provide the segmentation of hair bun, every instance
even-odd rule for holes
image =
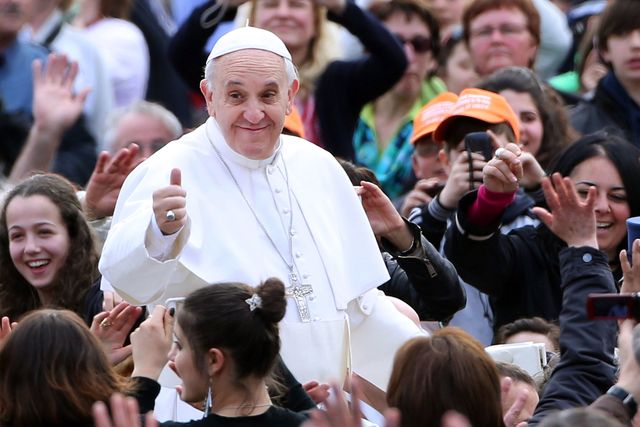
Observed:
[[[257,287],[255,291],[256,293],[262,300],[260,309],[256,311],[265,320],[269,322],[276,323],[283,319],[286,311],[285,286],[281,280],[276,278],[270,278]]]

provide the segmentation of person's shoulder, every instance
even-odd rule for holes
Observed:
[[[17,40],[15,46],[16,47],[15,51],[18,56],[29,61],[36,59],[40,59],[45,60],[48,54],[48,50],[41,45],[34,43],[30,41],[22,40]]]
[[[300,425],[309,418],[303,413],[294,412],[288,409],[276,406],[273,406],[265,413],[266,417],[265,421],[269,425],[283,427],[295,427]]]
[[[329,152],[315,144],[305,139],[296,136],[288,135],[282,135],[283,146],[285,154],[285,156],[313,156],[316,158],[333,159],[333,156]]]
[[[126,20],[115,18],[104,18],[84,30],[94,34],[96,36],[105,36],[107,40],[132,43],[142,41],[146,42],[146,41],[142,32],[135,24]]]

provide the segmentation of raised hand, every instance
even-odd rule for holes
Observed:
[[[131,144],[130,146],[119,150],[113,157],[106,151],[101,152],[98,158],[96,165],[87,185],[83,208],[88,219],[90,220],[99,219],[113,215],[118,196],[125,179],[129,174],[140,162],[137,158],[140,148],[135,144]]]
[[[526,427],[526,419],[522,419],[521,414],[525,406],[529,392],[528,390],[520,390],[510,406],[504,414],[503,416],[503,420],[506,427]],[[503,408],[504,411],[504,398],[508,395],[514,381],[509,377],[502,378],[500,383]]]
[[[390,241],[393,245],[402,252],[412,246],[413,236],[390,200],[378,186],[370,182],[362,181],[358,192],[362,199],[362,204],[372,229],[376,237],[384,237]]]
[[[313,411],[309,420],[302,424],[302,427],[362,427],[362,417],[360,409],[360,398],[361,394],[360,389],[356,380],[352,380],[351,384],[352,394],[352,403],[350,407],[345,400],[342,392],[335,384],[331,386],[333,397],[325,401],[326,411]],[[384,427],[400,427],[400,413],[395,409],[389,409],[385,411],[385,423]]]
[[[328,10],[338,14],[342,13],[342,12],[346,6],[346,0],[314,0],[315,3],[321,6],[325,6]]]
[[[181,170],[175,167],[171,172],[169,186],[164,187],[157,190],[153,193],[153,209],[156,221],[160,229],[164,235],[170,235],[175,233],[182,229],[187,222],[186,199],[186,192],[181,185]]]
[[[548,228],[569,246],[589,246],[598,249],[595,210],[595,201],[596,191],[595,187],[590,187],[586,198],[582,199],[578,195],[572,182],[568,177],[563,178],[559,173],[554,173],[551,178],[545,178],[541,183],[550,212],[543,208],[536,207],[532,210]]]
[[[448,209],[455,209],[463,196],[473,188],[478,187],[477,183],[481,181],[483,176],[483,169],[487,163],[486,163],[482,154],[478,153],[471,153],[471,163],[470,165],[467,151],[459,154],[452,164],[451,171],[445,185],[438,198],[441,205]]]
[[[416,207],[424,205],[430,202],[435,195],[436,191],[440,188],[442,182],[440,178],[432,177],[433,178],[422,179],[417,182],[412,190],[407,195],[400,210],[400,212],[403,216],[408,217],[411,211]]]
[[[619,293],[627,293],[640,292],[640,239],[633,240],[632,249],[632,259],[634,260],[633,265],[629,262],[627,250],[622,250],[619,255],[620,262],[623,273],[623,282]]]
[[[1,349],[11,333],[13,328],[17,327],[17,322],[10,322],[9,317],[5,316],[0,319],[0,349]]]
[[[483,183],[488,190],[496,192],[509,193],[516,191],[523,176],[523,170],[520,158],[522,151],[516,144],[508,143],[502,148],[498,148],[495,153],[495,157],[490,160],[483,168]]]
[[[48,57],[46,66],[44,70],[41,60],[35,60],[32,65],[34,90],[33,103],[34,125],[61,133],[73,125],[82,112],[84,104],[90,90],[86,88],[76,94],[73,89],[73,84],[78,72],[78,62],[72,62],[64,55],[52,53]]]
[[[327,400],[330,394],[329,392],[330,384],[319,383],[318,381],[313,380],[303,384],[302,387],[316,404],[320,404]]]
[[[619,362],[619,375],[616,385],[622,388],[632,394],[636,401],[640,400],[640,383],[638,379],[640,376],[640,356],[637,351],[640,346],[640,328],[634,319],[626,319],[620,323],[620,332],[618,336]]]
[[[149,378],[156,380],[159,376],[161,372],[168,360],[168,354],[172,344],[173,324],[173,319],[166,308],[160,305],[156,305],[152,313],[131,335],[131,341],[133,349],[134,368],[132,376],[140,376]]]
[[[116,392],[110,399],[110,413],[105,403],[100,401],[95,403],[92,408],[92,412],[94,421],[96,427],[142,427],[141,418],[139,412],[139,407],[136,399],[132,397],[126,397]],[[155,419],[152,412],[146,413],[144,427],[158,427],[158,423]]]
[[[545,172],[534,156],[534,155],[528,152],[522,151],[520,156],[520,160],[522,164],[523,174],[520,184],[523,188],[528,189],[536,188],[541,185],[542,179],[547,176]]]
[[[131,345],[123,346],[133,326],[142,313],[142,308],[130,305],[125,302],[121,302],[112,310],[99,313],[94,317],[90,328],[92,332],[100,341],[111,363],[114,365],[122,361],[132,353]]]

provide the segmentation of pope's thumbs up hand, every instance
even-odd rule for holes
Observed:
[[[186,200],[186,192],[181,185],[181,170],[175,167],[171,172],[169,185],[159,189],[153,193],[153,209],[156,221],[160,229],[164,235],[171,235],[183,228],[187,221]]]

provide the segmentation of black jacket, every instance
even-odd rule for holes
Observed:
[[[572,126],[579,132],[583,134],[587,134],[602,130],[621,137],[637,146],[640,141],[634,141],[634,137],[628,109],[624,101],[616,97],[606,86],[604,81],[606,77],[598,83],[595,91],[592,95],[578,103],[574,108],[570,110],[570,121]]]
[[[613,360],[617,327],[615,321],[589,320],[586,314],[586,301],[589,293],[616,293],[616,288],[606,255],[600,251],[590,247],[568,248],[561,249],[559,256],[561,277],[562,307],[559,318],[561,358],[543,392],[533,416],[529,421],[529,425],[535,425],[551,412],[555,410],[589,405],[609,389],[615,381],[615,367]]]
[[[466,213],[478,194],[474,191],[464,196],[460,202],[455,221],[447,230],[444,248],[445,255],[456,267],[461,278],[491,297],[495,316],[494,329],[522,317],[539,316],[549,320],[556,320],[560,313],[562,293],[560,287],[561,282],[558,255],[560,250],[567,245],[554,235],[544,224],[537,227],[527,226],[512,230],[507,236],[498,232],[501,223],[497,222],[481,228],[472,226],[467,220]]]
[[[424,235],[436,248],[440,248],[442,240],[445,234],[449,218],[453,216],[455,210],[448,210],[439,204],[439,200],[437,197],[429,203],[413,209],[409,217],[410,221],[420,226]],[[536,190],[531,192],[526,192],[519,189],[514,200],[505,210],[502,217],[502,224],[509,225],[520,217],[524,216],[536,218],[530,209],[534,206],[538,206],[544,201],[543,196],[541,201],[540,191]]]
[[[411,255],[402,256],[393,246],[383,240],[383,257],[390,275],[390,280],[378,287],[387,295],[398,298],[410,305],[418,314],[421,320],[440,321],[446,321],[466,305],[466,297],[455,268],[448,260],[441,256],[438,252],[421,234],[420,228],[409,222],[417,246]]]

